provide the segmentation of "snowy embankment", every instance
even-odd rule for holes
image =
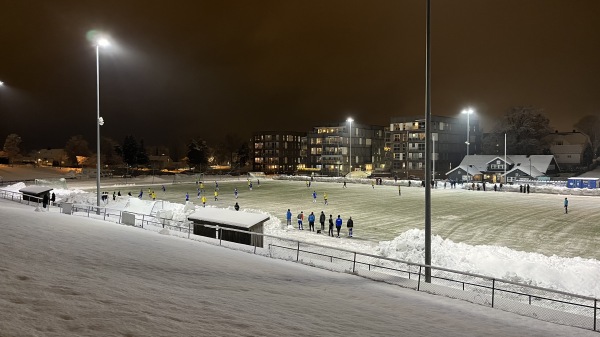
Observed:
[[[588,296],[600,297],[600,284],[596,280],[600,279],[600,261],[592,259],[562,257],[554,255],[550,256],[534,253],[518,251],[501,246],[479,245],[471,245],[460,243],[434,235],[432,239],[432,265],[507,280]],[[286,227],[278,217],[258,209],[246,209],[242,211],[265,214],[271,217],[264,225],[265,234],[296,240],[304,241],[416,263],[424,262],[424,231],[420,229],[413,229],[403,232],[392,240],[375,243],[362,240],[328,240],[327,236],[311,235]],[[185,221],[187,217],[197,206],[190,202],[186,205],[164,201],[141,200],[123,195],[113,202],[110,194],[110,208],[148,215],[154,212],[162,218],[175,221]],[[58,201],[71,202],[77,204],[96,204],[96,194],[78,190],[54,189]],[[21,183],[6,188],[15,191],[26,186]]]
[[[118,226],[86,217],[61,215],[56,212],[34,212],[31,207],[4,200],[0,200],[0,274],[0,331],[7,336],[257,336],[446,336],[567,336],[572,337],[597,336],[592,331],[554,324],[466,302],[414,291],[342,273],[334,273],[311,267],[185,240],[127,226]]]

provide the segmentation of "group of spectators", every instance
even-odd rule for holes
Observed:
[[[337,233],[336,237],[340,238],[340,231],[343,224],[343,220],[339,214],[335,220],[331,213],[328,220],[329,227],[328,236],[334,237],[334,233],[333,229],[335,225]],[[315,231],[315,227],[316,217],[313,211],[307,216],[307,220],[309,224],[309,231]],[[317,233],[324,233],[325,228],[326,216],[322,210],[319,216],[319,222],[321,226],[321,230],[317,230]],[[303,230],[303,228],[305,217],[305,215],[302,210],[297,216],[298,230]],[[346,223],[348,230],[348,237],[353,237],[353,221],[351,215]],[[292,213],[290,209],[287,209],[286,216],[287,226],[292,226]]]

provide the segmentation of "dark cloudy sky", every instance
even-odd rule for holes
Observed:
[[[192,137],[219,139],[231,132],[247,138],[253,130],[307,130],[319,124],[343,121],[350,115],[359,123],[387,125],[391,116],[424,114],[425,0],[324,0],[320,1],[260,0],[228,1],[138,0],[0,0],[0,79],[8,85],[0,89],[0,143],[10,133],[20,134],[26,148],[62,147],[71,135],[81,134],[95,147],[96,85],[95,49],[85,36],[91,30],[104,31],[112,37],[115,47],[100,52],[101,114],[106,122],[101,134],[121,142],[128,133],[150,145],[184,143]],[[531,105],[544,109],[555,129],[570,130],[581,116],[600,113],[600,0],[432,0],[432,114],[452,116],[471,105],[488,128],[513,105]]]

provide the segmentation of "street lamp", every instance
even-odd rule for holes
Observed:
[[[351,174],[352,168],[352,155],[351,151],[352,139],[352,123],[354,120],[350,117],[346,119],[349,124],[349,174]]]
[[[467,115],[467,139],[465,143],[466,143],[467,147],[467,157],[469,154],[470,136],[469,137],[470,127],[470,114],[474,113],[473,109],[469,108],[468,109],[464,109],[461,113],[463,113]]]
[[[100,93],[99,70],[99,53],[100,47],[107,47],[111,44],[107,39],[103,37],[96,38],[96,64],[97,86],[97,117],[96,121],[97,131],[97,171],[96,175],[97,189],[97,201],[98,211],[99,213],[100,201],[101,197],[100,192],[101,156],[100,155],[100,126],[104,124],[104,120],[100,116]]]

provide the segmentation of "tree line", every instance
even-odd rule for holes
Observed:
[[[504,138],[506,134],[506,152],[510,154],[536,155],[543,154],[550,154],[550,145],[547,135],[554,133],[550,125],[550,121],[545,115],[544,110],[530,106],[516,106],[509,109],[503,117],[493,128],[492,132],[486,134],[482,141],[482,154],[486,154],[499,155],[504,153]],[[583,154],[583,163],[590,164],[600,153],[600,117],[596,115],[586,115],[573,125],[576,130],[588,136],[590,140],[590,144],[585,147]]]
[[[209,165],[230,165],[234,168],[238,169],[247,165],[250,159],[250,152],[249,143],[234,135],[226,135],[224,140],[211,146],[204,140],[200,138],[192,138],[186,146],[187,150],[184,158],[170,158],[176,161],[184,162],[200,171],[206,170]],[[150,164],[149,156],[143,139],[137,140],[133,135],[127,135],[121,143],[107,137],[101,138],[101,164],[111,166],[126,165],[130,167],[144,167]],[[95,151],[92,151],[88,142],[82,135],[76,135],[69,138],[64,147],[68,166],[78,167],[85,166],[96,166]],[[11,163],[22,156],[21,151],[22,138],[16,134],[9,134],[4,143],[3,150]]]

